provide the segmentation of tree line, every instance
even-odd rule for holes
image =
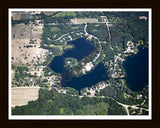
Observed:
[[[40,89],[39,92],[39,96],[38,100],[34,101],[31,101],[26,105],[20,107],[16,106],[15,108],[12,108],[12,114],[15,115],[126,115],[126,112],[124,108],[119,105],[114,101],[110,99],[106,98],[90,97],[83,97],[81,98],[77,96],[72,96],[69,94],[64,94],[56,92],[57,91],[53,89],[49,91],[48,89]]]

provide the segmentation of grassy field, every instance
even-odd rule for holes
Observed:
[[[57,27],[53,27],[49,30],[52,31],[60,31],[61,29]]]
[[[76,16],[76,13],[74,12],[61,12],[57,14],[56,13],[55,17],[59,17],[70,16]]]
[[[52,12],[48,11],[43,11],[44,14],[48,16],[55,14],[57,12],[51,11]]]
[[[93,29],[92,32],[97,32],[97,30],[95,29]]]
[[[52,44],[53,45],[50,45],[48,46],[53,48],[54,47],[60,48],[58,49],[63,50],[63,45],[57,46],[56,46]]]
[[[104,41],[102,41],[100,42],[106,44],[108,42]]]
[[[74,47],[71,45],[67,45],[65,46],[64,47],[65,51],[66,49],[70,49]]]

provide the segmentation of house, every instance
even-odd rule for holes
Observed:
[[[105,16],[101,16],[97,19],[99,19],[99,22],[107,22],[107,17]]]
[[[140,16],[139,19],[144,19],[146,21],[148,18],[145,16]]]

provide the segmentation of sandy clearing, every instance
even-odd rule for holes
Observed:
[[[18,12],[14,13],[12,12],[13,21],[14,20],[20,20],[21,18],[21,13],[16,13]]]
[[[11,91],[11,98],[12,96],[11,101],[11,107],[26,105],[28,104],[28,101],[37,100],[38,98],[39,88],[12,88]]]
[[[41,35],[43,32],[43,25],[40,24],[38,25],[37,26],[32,24],[28,25],[19,24],[13,27],[12,28],[12,47],[12,56],[14,59],[13,61],[12,59],[12,64],[17,63],[30,63],[31,65],[32,60],[42,62],[44,62],[45,54],[45,50],[41,48],[40,49],[41,38],[40,40]],[[29,44],[30,40],[31,38],[34,42],[34,44]],[[28,45],[33,46],[28,48],[27,47]],[[39,61],[37,57],[40,57],[40,59]]]
[[[81,24],[86,23],[84,24],[89,23],[99,23],[98,20],[99,19],[93,18],[88,18],[80,19],[74,18],[76,19],[71,19],[71,22],[74,24]]]
[[[27,45],[24,45],[24,43],[28,45],[29,39],[13,39],[12,42],[12,57],[14,57],[13,63],[19,63],[21,61],[23,63],[31,63],[32,60],[37,61],[38,61],[37,57],[40,57],[41,58],[40,62],[41,60],[43,63],[45,56],[45,50],[44,50],[41,48],[39,48],[40,44],[40,41],[41,40],[37,39],[37,43],[38,41],[39,43],[36,44],[36,47],[24,48],[23,47]],[[24,58],[27,57],[27,59]]]

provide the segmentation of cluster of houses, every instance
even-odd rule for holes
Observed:
[[[108,69],[109,69],[110,75],[110,76],[114,78],[119,78],[117,77],[121,78],[124,77],[124,74],[122,70],[119,65],[119,61],[123,62],[125,60],[121,58],[121,53],[117,54],[119,55],[115,55],[113,60],[110,60],[105,63]]]
[[[127,57],[126,53],[134,53],[135,51],[134,52],[134,47],[135,47],[133,42],[132,41],[128,41],[127,44],[127,48],[124,52]]]
[[[94,66],[92,62],[91,62],[87,63],[87,64],[83,66],[82,71],[84,74],[92,69]]]
[[[70,32],[72,33],[65,34],[60,37],[54,41],[66,42],[65,43],[69,41],[72,41],[73,39],[74,38],[70,35],[72,34],[76,34],[74,36],[77,36],[77,39],[79,37],[83,37],[84,33],[82,32]]]
[[[95,97],[96,95],[95,96],[96,92],[101,92],[99,91],[105,88],[105,87],[110,86],[110,82],[109,84],[102,82],[103,83],[99,83],[97,86],[93,86],[90,88],[86,88],[85,92],[83,93],[81,97],[86,96],[91,97]]]

